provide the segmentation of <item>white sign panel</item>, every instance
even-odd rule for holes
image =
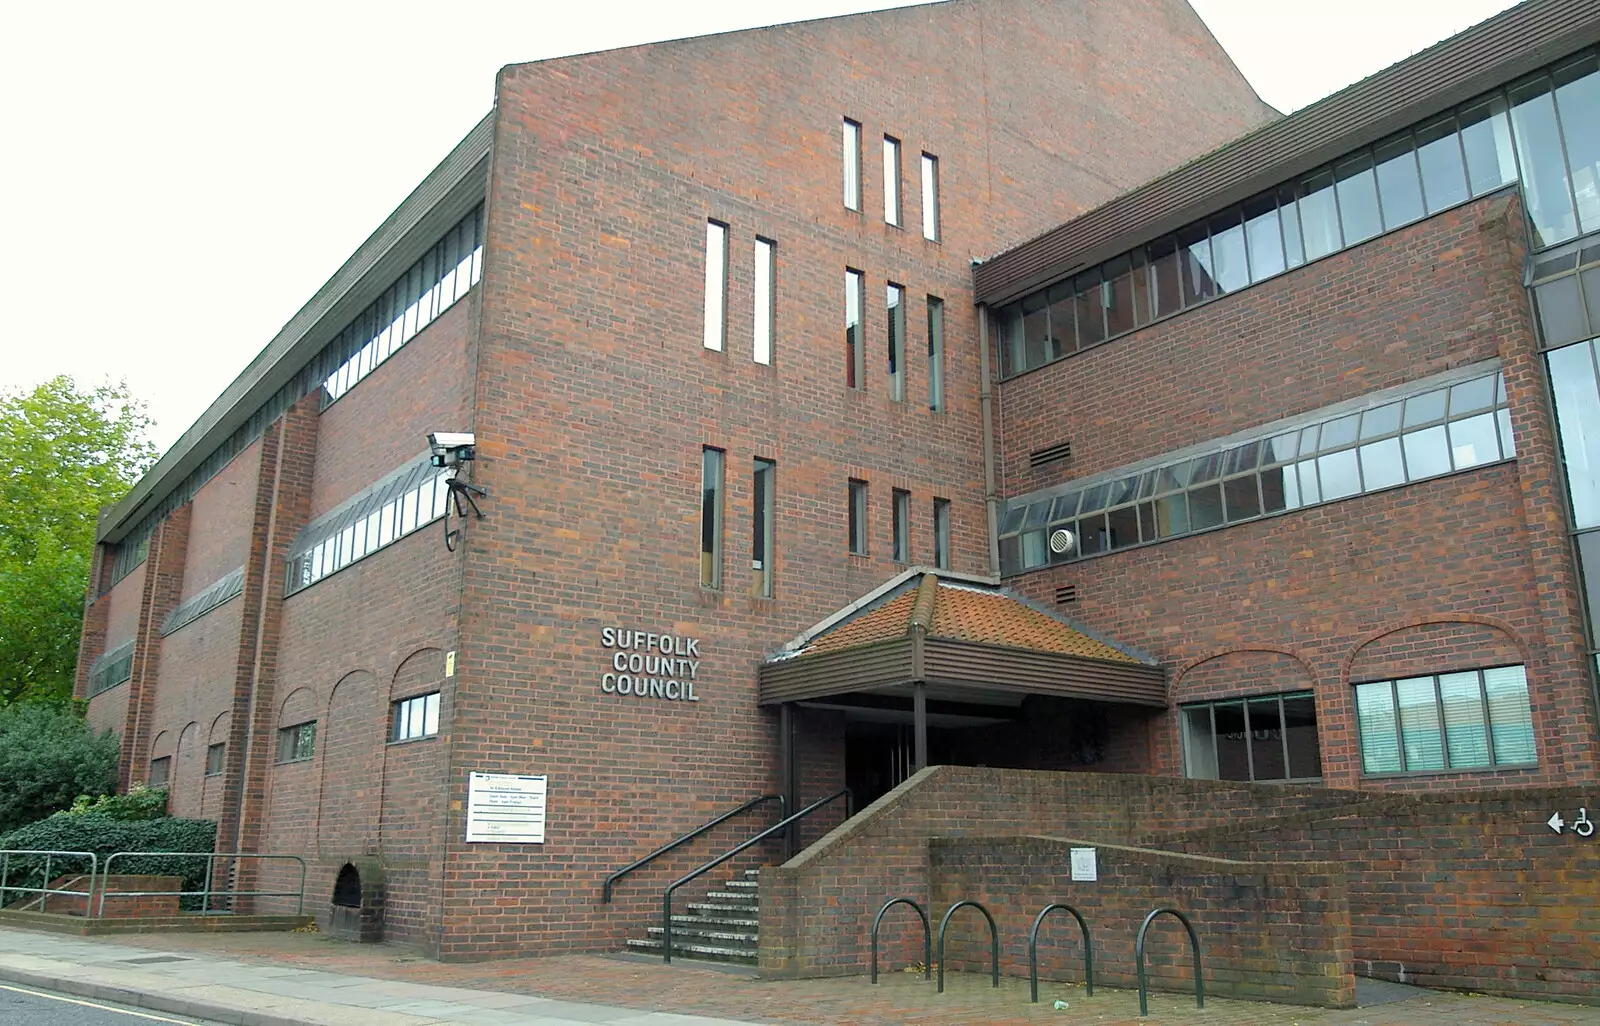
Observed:
[[[1070,848],[1070,879],[1074,882],[1092,882],[1097,881],[1097,850],[1093,848]]]
[[[531,776],[471,772],[469,779],[466,832],[466,842],[544,843],[548,777],[543,775]]]

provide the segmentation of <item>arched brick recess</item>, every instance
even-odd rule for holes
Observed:
[[[1491,618],[1470,614],[1455,614],[1447,616],[1426,617],[1387,627],[1368,636],[1358,643],[1346,658],[1341,669],[1341,684],[1371,680],[1378,680],[1478,667],[1528,662],[1527,646],[1509,625]]]
[[[318,719],[318,704],[314,693],[311,689],[303,687],[295,690],[287,696],[280,707],[277,723],[278,728]]]
[[[203,758],[197,758],[197,753],[204,751],[199,741],[199,724],[191,720],[179,733],[173,759],[168,807],[171,814],[178,816],[194,816],[198,814],[204,764]]]
[[[270,742],[273,762],[268,809],[268,826],[263,836],[272,838],[272,853],[310,854],[315,838],[318,776],[317,768],[322,759],[323,731],[325,724],[319,721],[311,760],[283,763],[277,763],[278,737],[274,736]],[[313,690],[303,687],[292,692],[282,703],[277,722],[279,728],[319,719],[318,704]],[[274,867],[263,867],[262,880],[277,879],[273,874]]]
[[[378,761],[381,756],[376,747],[382,742],[384,717],[379,708],[377,680],[370,672],[359,670],[346,675],[335,687],[319,730],[318,743],[322,782],[317,843],[319,854],[343,858],[365,853],[376,844]]]
[[[390,701],[438,689],[444,681],[445,654],[442,650],[435,648],[423,648],[412,653],[403,660],[394,674],[389,697]]]
[[[169,731],[161,731],[156,736],[151,745],[149,756],[150,760],[172,755],[175,741],[173,733]]]
[[[221,812],[221,804],[224,788],[225,774],[204,775],[205,758],[201,758],[201,769],[203,786],[199,813],[202,818],[216,818]],[[208,729],[204,751],[208,754],[211,744],[227,744],[231,727],[231,712],[224,712],[215,717]]]
[[[402,935],[422,935],[437,927],[439,886],[442,877],[444,792],[437,782],[450,771],[444,737],[449,731],[453,694],[444,675],[445,653],[439,648],[422,648],[404,657],[390,681],[385,713],[393,701],[436,690],[441,690],[440,729],[439,737],[388,745],[383,750],[383,765],[380,846],[391,891],[385,910],[386,929]]]
[[[1315,674],[1304,660],[1288,650],[1261,646],[1228,650],[1205,656],[1180,669],[1171,688],[1172,702],[1179,704],[1252,694],[1266,694],[1315,688]]]

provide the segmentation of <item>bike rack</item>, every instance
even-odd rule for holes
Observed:
[[[1082,930],[1084,953],[1085,977],[1087,996],[1093,996],[1092,949],[1089,928],[1080,912],[1072,906],[1064,903],[1053,903],[1044,907],[1038,914],[1032,925],[1029,938],[1030,978],[1031,1002],[1038,1003],[1038,974],[1037,941],[1038,932],[1049,913],[1058,910],[1063,910],[1071,914]]]
[[[995,921],[987,909],[980,902],[969,900],[962,900],[951,906],[941,921],[938,936],[938,993],[943,993],[945,966],[944,947],[946,928],[954,912],[964,906],[971,906],[976,908],[985,916],[991,933],[991,965],[992,987],[999,988],[999,977],[998,964],[999,952],[998,933]]]
[[[929,919],[924,909],[914,899],[901,897],[890,900],[879,911],[874,920],[871,933],[870,983],[874,985],[878,983],[878,942],[879,928],[884,915],[896,904],[907,904],[917,912],[924,930],[924,980],[931,978],[932,972],[931,945],[931,931]]]
[[[1188,933],[1193,954],[1197,1008],[1203,1008],[1204,998],[1201,951],[1195,930],[1187,917],[1177,909],[1169,907],[1160,907],[1151,911],[1145,918],[1136,936],[1136,962],[1141,1016],[1148,1016],[1147,991],[1144,952],[1145,935],[1153,920],[1163,914],[1170,914],[1180,921]]]

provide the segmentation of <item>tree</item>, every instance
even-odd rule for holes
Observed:
[[[79,795],[98,795],[115,790],[119,745],[116,736],[109,731],[97,736],[91,734],[76,710],[65,704],[27,702],[0,709],[0,780],[6,783],[0,790],[0,835],[70,807]]]
[[[121,498],[155,458],[156,452],[146,436],[150,423],[142,404],[131,399],[125,386],[104,385],[82,392],[69,377],[59,376],[26,393],[0,396],[0,708],[21,700],[65,701],[71,694],[85,596],[99,510]]]

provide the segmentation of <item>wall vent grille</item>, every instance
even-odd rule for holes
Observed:
[[[1055,600],[1057,604],[1069,604],[1077,601],[1078,597],[1078,592],[1075,584],[1068,584],[1056,588],[1055,593]]]
[[[1029,456],[1031,468],[1037,468],[1052,463],[1070,459],[1072,454],[1070,441],[1064,441],[1055,445],[1032,451]]]

